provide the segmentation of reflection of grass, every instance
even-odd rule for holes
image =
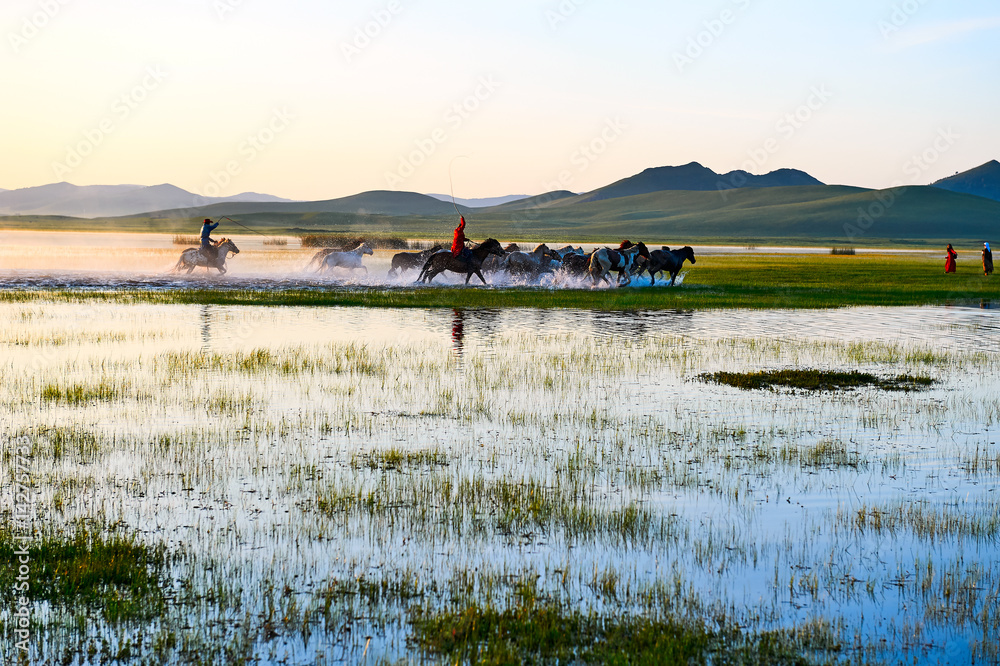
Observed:
[[[31,564],[30,597],[72,607],[85,606],[99,608],[107,620],[116,621],[154,616],[162,611],[163,595],[160,587],[166,564],[165,550],[161,547],[151,547],[137,542],[134,537],[113,534],[105,536],[80,527],[73,536],[48,535],[28,545],[28,558]],[[0,532],[0,587],[10,591],[18,568],[20,542],[15,542],[10,532]]]
[[[925,376],[914,376],[903,374],[889,378],[881,378],[873,374],[856,371],[846,372],[811,370],[787,370],[738,373],[724,371],[701,375],[701,379],[746,390],[763,389],[771,389],[778,387],[812,390],[827,390],[846,389],[870,386],[885,390],[915,390],[932,385],[934,380]]]

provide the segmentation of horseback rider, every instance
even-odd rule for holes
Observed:
[[[453,242],[451,248],[452,257],[459,258],[465,261],[469,261],[471,257],[471,251],[466,246],[467,239],[464,233],[466,223],[464,216],[460,216],[460,224],[455,228]]]
[[[217,251],[211,238],[211,233],[218,227],[220,223],[213,224],[210,219],[205,219],[201,233],[201,246],[200,250],[202,255],[209,259],[214,259],[217,255]]]

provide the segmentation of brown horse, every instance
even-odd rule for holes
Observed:
[[[403,272],[408,270],[421,268],[425,262],[431,255],[445,248],[438,244],[429,249],[418,252],[401,252],[394,255],[392,259],[391,266],[388,277],[392,278]]]
[[[469,283],[473,275],[477,275],[485,286],[486,282],[481,270],[483,262],[490,255],[504,256],[504,251],[497,240],[490,238],[474,249],[470,250],[470,258],[454,257],[450,251],[441,251],[430,256],[424,265],[416,282],[430,283],[439,274],[447,270],[453,272],[466,274],[465,284]]]
[[[661,272],[668,272],[671,276],[670,286],[673,286],[684,261],[688,260],[692,265],[696,263],[694,252],[690,246],[686,246],[678,250],[671,250],[665,245],[662,250],[655,250],[650,253],[649,262],[638,272],[639,276],[644,271],[649,271],[651,279],[651,285],[655,285],[655,274]]]

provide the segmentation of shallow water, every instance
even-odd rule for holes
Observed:
[[[340,268],[320,276],[309,262],[318,251],[314,248],[302,248],[298,238],[280,238],[288,244],[281,246],[264,245],[274,238],[257,235],[232,235],[241,252],[228,258],[226,276],[215,270],[197,269],[190,274],[172,272],[184,246],[173,244],[173,236],[164,234],[139,234],[10,231],[0,230],[0,289],[72,289],[91,290],[120,288],[157,290],[170,289],[326,289],[332,286],[382,287],[411,285],[419,273],[415,270],[392,278],[388,274],[392,257],[396,251],[380,250],[364,258],[365,270],[350,272]],[[694,246],[696,256],[744,254],[829,254],[828,248],[709,246]],[[529,283],[550,287],[570,287],[589,286],[589,281],[544,277]],[[522,286],[530,282],[501,273],[486,275],[490,286]],[[435,279],[435,284],[461,285],[465,276],[445,273]],[[927,251],[858,249],[861,254],[874,252],[925,256]],[[649,286],[649,276],[634,280],[633,286]],[[667,282],[661,279],[655,286],[666,289]],[[584,245],[585,252],[595,249],[595,245]],[[678,278],[678,284],[682,283],[687,266]],[[476,276],[471,284],[481,284]]]
[[[670,588],[670,607],[711,618],[722,612],[748,628],[792,627],[823,619],[834,626],[850,658],[856,645],[876,645],[887,660],[996,663],[1000,615],[997,481],[1000,477],[1000,313],[958,308],[862,308],[827,311],[732,311],[624,313],[521,310],[401,310],[31,303],[0,305],[0,395],[7,438],[42,424],[96,433],[102,443],[96,452],[55,454],[40,445],[33,460],[40,525],[63,526],[78,516],[121,522],[150,542],[189,552],[193,565],[177,572],[204,587],[239,582],[237,607],[257,616],[288,587],[306,608],[333,579],[408,580],[425,592],[419,601],[345,602],[334,618],[305,637],[288,626],[273,640],[256,639],[253,652],[265,662],[356,662],[370,637],[369,656],[405,657],[408,602],[445,608],[458,580],[476,579],[475,597],[502,603],[510,581],[536,577],[542,594],[565,595],[584,611],[646,612],[640,591]],[[669,527],[624,535],[535,525],[511,534],[495,527],[499,507],[484,504],[485,523],[455,517],[434,492],[472,480],[540,483],[546,489],[572,488],[600,516],[634,506]],[[916,393],[743,391],[700,381],[701,372],[785,368],[864,369],[881,375],[928,374],[939,383]],[[911,519],[889,529],[857,528],[859,510],[888,512],[897,505],[937,517],[956,512],[980,527],[935,533]],[[323,513],[316,498],[357,493],[419,498],[430,519],[406,502],[387,512]],[[440,452],[447,465],[389,470],[354,465],[352,459],[388,449]],[[76,405],[40,400],[44,386],[101,382],[123,386],[123,396]],[[309,368],[295,371],[198,367],[197,358],[237,359],[262,350]],[[191,624],[209,626],[234,610],[200,611]],[[612,597],[593,582],[608,574],[620,581]],[[168,450],[154,444],[165,435],[175,443]],[[98,624],[89,630],[121,638]]]

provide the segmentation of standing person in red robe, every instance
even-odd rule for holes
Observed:
[[[957,266],[956,267],[957,252],[953,248],[951,244],[948,244],[947,249],[948,256],[947,257],[945,269],[946,274],[949,273],[955,273]]]
[[[466,223],[464,216],[461,216],[460,224],[455,228],[453,242],[451,248],[452,255],[457,258],[462,256],[467,251],[465,246],[466,240],[464,230]]]

